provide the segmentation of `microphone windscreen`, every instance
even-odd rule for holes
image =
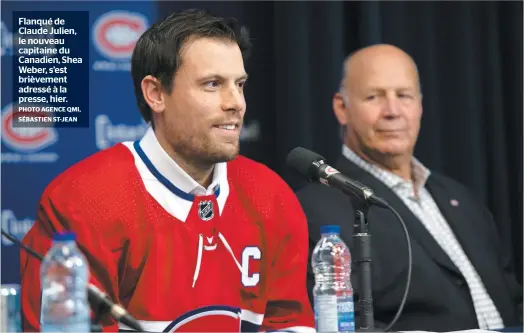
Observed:
[[[313,181],[316,177],[315,176],[315,169],[313,163],[322,160],[326,160],[322,156],[318,154],[301,147],[295,147],[287,156],[286,161],[286,165],[308,179],[309,181]]]

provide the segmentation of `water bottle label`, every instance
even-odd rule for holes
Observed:
[[[91,332],[91,325],[90,321],[86,321],[78,323],[56,324],[41,325],[41,332],[44,333],[71,332],[82,333]]]
[[[355,332],[354,309],[354,302],[352,296],[346,296],[344,297],[338,297],[337,301],[338,321],[338,332]]]
[[[314,307],[317,332],[355,332],[354,313],[354,306],[353,297],[351,296],[338,297],[334,295],[323,295],[315,297]]]

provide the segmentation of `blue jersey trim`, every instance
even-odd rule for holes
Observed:
[[[137,153],[146,166],[153,175],[168,189],[174,194],[179,197],[188,201],[193,202],[195,197],[194,195],[187,193],[183,191],[177,187],[172,183],[158,171],[153,164],[149,159],[140,146],[139,141],[135,141],[133,145]],[[215,196],[218,197],[220,193],[220,184],[215,191]]]

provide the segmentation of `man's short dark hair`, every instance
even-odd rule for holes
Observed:
[[[152,75],[160,81],[164,90],[168,91],[172,89],[173,78],[181,64],[181,50],[189,38],[206,37],[224,39],[237,43],[245,60],[249,53],[251,46],[247,29],[239,24],[236,19],[218,17],[202,10],[191,9],[180,12],[174,13],[151,26],[138,40],[134,49],[131,62],[131,70],[138,107],[142,116],[147,123],[152,121],[152,112],[145,100],[141,88],[141,82],[145,76]]]

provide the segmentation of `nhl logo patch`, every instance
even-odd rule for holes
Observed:
[[[212,201],[208,200],[207,201],[203,201],[199,202],[198,207],[198,213],[200,218],[205,221],[208,221],[214,217],[213,205]]]

